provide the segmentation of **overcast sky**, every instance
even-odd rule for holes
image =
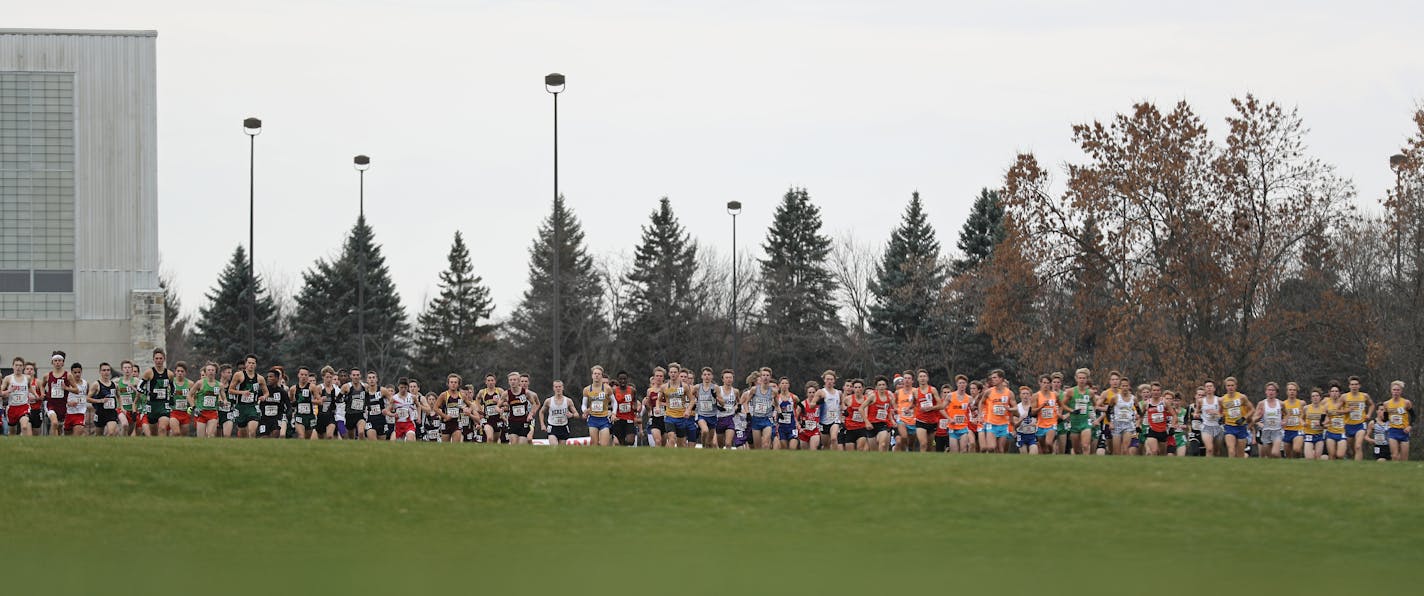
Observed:
[[[1166,105],[1187,99],[1221,139],[1230,98],[1248,92],[1298,107],[1310,128],[1311,150],[1357,183],[1360,205],[1373,207],[1393,178],[1386,161],[1409,135],[1411,113],[1424,97],[1424,4],[1404,1],[1143,3],[1069,1],[971,3],[833,0],[520,2],[452,0],[251,0],[238,3],[50,0],[6,3],[5,27],[139,29],[158,30],[159,188],[162,265],[175,279],[186,311],[195,311],[235,246],[247,239],[247,142],[239,122],[251,114],[266,123],[257,143],[257,269],[294,290],[313,259],[335,255],[358,210],[353,154],[370,154],[366,209],[410,313],[433,292],[455,229],[474,244],[476,272],[492,287],[499,317],[507,316],[525,287],[527,250],[552,194],[551,101],[541,77],[556,70],[569,76],[560,100],[561,189],[588,229],[595,254],[629,253],[648,214],[664,195],[701,242],[725,253],[731,246],[726,200],[741,200],[740,249],[756,251],[778,197],[791,185],[807,187],[834,236],[851,229],[861,240],[882,242],[914,189],[921,192],[944,246],[950,247],[979,187],[997,186],[1016,152],[1031,150],[1053,165],[1081,159],[1069,136],[1071,124],[1109,117],[1144,99]]]

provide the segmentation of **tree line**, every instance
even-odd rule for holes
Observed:
[[[311,264],[289,305],[282,306],[261,278],[248,278],[244,247],[237,246],[193,321],[179,320],[173,304],[169,341],[197,358],[235,363],[246,351],[248,297],[256,295],[256,342],[265,357],[292,364],[358,366],[360,350],[357,290],[363,256],[367,363],[385,376],[411,376],[431,384],[452,371],[468,377],[488,371],[521,370],[546,379],[552,368],[553,259],[560,259],[562,379],[581,380],[596,362],[638,375],[673,360],[696,366],[729,367],[734,348],[743,369],[761,365],[797,380],[816,378],[827,367],[852,377],[923,367],[942,380],[950,372],[980,377],[996,367],[1016,375],[1077,368],[1120,369],[1186,387],[1208,376],[1238,376],[1249,386],[1275,380],[1315,384],[1357,373],[1378,389],[1394,379],[1424,386],[1424,175],[1424,109],[1414,114],[1413,130],[1396,161],[1397,182],[1372,215],[1356,207],[1353,185],[1308,151],[1304,122],[1295,110],[1249,96],[1235,100],[1220,142],[1185,101],[1165,109],[1143,102],[1109,120],[1074,125],[1072,135],[1085,157],[1054,171],[1028,152],[1017,156],[996,188],[981,190],[950,251],[943,250],[919,193],[910,194],[899,222],[882,242],[830,236],[808,189],[791,187],[783,194],[760,242],[761,256],[742,256],[736,296],[732,295],[731,260],[697,243],[664,196],[650,212],[629,260],[590,254],[579,218],[561,197],[554,201],[529,249],[527,287],[512,313],[499,317],[462,234],[456,231],[434,296],[413,319],[402,304],[373,231],[364,219],[356,221],[336,258]],[[742,328],[740,346],[732,343],[732,313]]]

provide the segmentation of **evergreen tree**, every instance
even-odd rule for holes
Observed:
[[[360,264],[365,263],[364,287],[366,367],[387,378],[406,373],[409,363],[410,325],[392,280],[379,245],[374,243],[373,232],[364,219],[359,218],[345,242],[340,256],[332,263],[320,258],[308,271],[303,272],[303,286],[296,297],[291,329],[291,338],[286,355],[291,369],[303,365],[314,367],[329,365],[339,368],[362,366],[358,313],[359,298],[357,288],[362,278]]]
[[[489,321],[493,306],[489,291],[481,278],[473,274],[469,250],[458,230],[448,256],[448,268],[439,275],[439,294],[418,317],[418,332],[415,343],[417,357],[413,365],[415,376],[426,386],[442,386],[445,376],[452,372],[462,375],[468,381],[491,366],[495,346],[494,327]]]
[[[756,353],[764,364],[772,368],[775,375],[801,379],[817,378],[827,364],[838,360],[840,341],[844,329],[838,317],[833,291],[834,283],[827,261],[831,246],[830,239],[821,232],[822,223],[819,208],[812,204],[808,192],[802,188],[790,188],[776,209],[773,223],[762,246],[765,256],[760,262],[762,279],[763,307]]]
[[[585,378],[588,369],[606,355],[609,342],[608,325],[603,312],[602,285],[593,260],[584,244],[585,236],[577,219],[565,206],[565,200],[561,195],[554,203],[550,215],[542,222],[529,253],[529,285],[510,319],[501,364],[508,368],[531,372],[542,388],[553,380],[546,377],[553,370],[552,321],[554,288],[553,265],[554,231],[556,224],[561,234],[557,252],[561,279],[559,297],[561,348],[561,370],[555,373],[572,388]]]
[[[961,231],[957,246],[964,256],[954,261],[952,271],[954,276],[963,275],[989,259],[992,255],[994,248],[1005,238],[1005,229],[1003,223],[1004,210],[997,191],[984,188],[972,206],[971,211]]]
[[[673,213],[668,197],[663,197],[643,228],[640,244],[636,247],[633,267],[623,278],[627,290],[626,319],[621,326],[626,332],[624,337],[619,337],[620,365],[641,371],[679,359],[692,357],[686,350],[696,332],[691,325],[699,310],[699,289],[696,285],[697,245]]]
[[[869,285],[873,300],[869,309],[870,331],[879,362],[893,366],[930,366],[931,358],[942,346],[943,326],[937,306],[946,280],[945,268],[940,261],[940,246],[928,221],[919,194],[915,191],[898,227],[893,232]]]
[[[282,341],[279,329],[278,310],[274,300],[263,284],[261,277],[249,278],[247,253],[242,245],[238,245],[228,262],[219,274],[216,284],[205,296],[207,303],[200,309],[193,339],[194,355],[221,363],[239,364],[252,347],[249,342],[249,314],[251,295],[256,294],[255,314],[256,326],[253,334],[257,355],[265,361],[274,359]]]

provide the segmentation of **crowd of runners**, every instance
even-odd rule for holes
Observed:
[[[734,370],[687,369],[675,363],[655,368],[641,389],[624,370],[608,376],[601,366],[591,368],[589,383],[571,397],[558,379],[546,398],[532,392],[528,373],[485,374],[478,387],[451,373],[438,390],[425,391],[414,378],[384,384],[375,371],[272,367],[260,372],[253,354],[237,365],[168,363],[163,349],[153,351],[153,365],[140,370],[132,361],[99,364],[96,377],[88,380],[80,363],[66,365],[66,353],[54,351],[45,374],[25,358],[14,358],[12,373],[0,381],[7,435],[173,436],[418,441],[530,444],[534,442],[611,445],[720,448],[1190,456],[1406,460],[1415,409],[1400,380],[1390,384],[1390,397],[1378,403],[1362,390],[1358,377],[1306,389],[1294,382],[1264,384],[1259,400],[1244,395],[1236,379],[1208,380],[1188,392],[1173,391],[1156,382],[1134,385],[1126,375],[1112,370],[1100,389],[1087,369],[1076,370],[1069,387],[1062,373],[1040,374],[1036,387],[1011,385],[1002,370],[991,371],[983,381],[960,375],[937,388],[924,369],[868,379],[842,379],[832,370],[798,388],[766,367],[752,372],[739,388]],[[571,421],[582,420],[589,436],[571,436]]]

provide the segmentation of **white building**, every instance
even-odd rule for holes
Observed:
[[[6,369],[16,354],[46,366],[51,349],[61,349],[86,366],[86,376],[93,377],[101,360],[117,364],[126,357],[147,363],[152,348],[164,345],[163,299],[158,277],[156,166],[156,32],[0,29],[0,359]]]

